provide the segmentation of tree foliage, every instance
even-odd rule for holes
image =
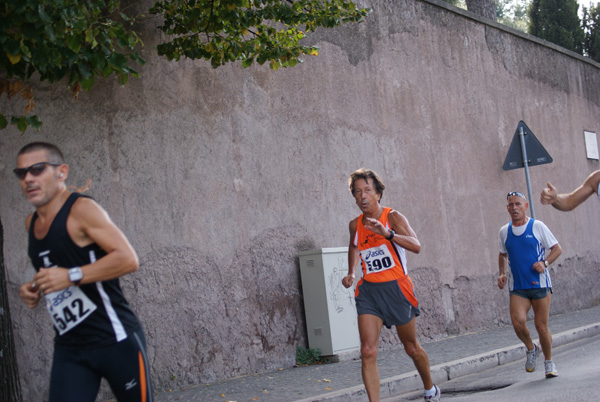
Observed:
[[[584,41],[584,54],[596,61],[600,62],[600,2],[589,8],[583,7],[583,15]]]
[[[77,95],[81,89],[90,89],[96,77],[106,77],[114,73],[121,84],[125,84],[130,76],[138,77],[139,75],[132,65],[145,63],[138,55],[137,47],[142,42],[132,27],[133,20],[120,11],[119,0],[4,0],[0,8],[0,97],[5,91],[10,99],[18,93],[27,101],[23,116],[12,116],[11,121],[23,132],[29,124],[38,130],[42,124],[36,116],[27,116],[34,107],[33,94],[31,87],[23,85],[37,72],[39,81],[57,82],[68,76],[68,87]],[[0,114],[0,128],[4,128],[7,124],[6,118]]]
[[[551,42],[570,50],[581,53],[583,49],[584,33],[580,19],[578,15],[578,4],[576,0],[533,0],[528,11],[530,20],[528,32],[533,35]]]
[[[10,122],[23,131],[29,126],[39,129],[42,121],[28,114],[35,108],[33,92],[26,83],[32,79],[54,83],[68,77],[68,86],[76,96],[82,89],[89,90],[98,77],[116,76],[120,85],[125,85],[130,77],[140,77],[136,69],[145,62],[138,53],[143,45],[141,38],[134,28],[141,16],[131,16],[122,8],[120,0],[3,0],[0,4],[0,98],[5,92],[10,99],[18,95],[26,102],[23,115],[10,117]],[[318,48],[300,44],[306,35],[319,27],[332,27],[346,23],[361,21],[371,10],[357,7],[351,0],[166,0],[156,2],[149,12],[163,18],[164,23],[159,29],[169,35],[167,41],[158,45],[157,52],[170,60],[179,60],[183,57],[209,60],[214,68],[239,59],[243,67],[248,67],[255,61],[262,64],[268,61],[272,69],[295,66],[303,55],[318,55]],[[8,125],[8,119],[0,112],[0,130]]]
[[[279,0],[171,0],[157,1],[150,13],[164,15],[164,23],[159,29],[171,36],[171,40],[158,46],[158,54],[177,60],[184,56],[191,59],[203,59],[210,60],[212,66],[216,68],[226,63],[241,60],[243,67],[248,67],[255,61],[262,65],[269,60],[270,67],[276,70],[280,67],[292,67],[301,61],[301,55],[318,55],[318,48],[313,46],[304,46],[299,42],[309,33],[320,27],[330,28],[347,22],[361,22],[370,10],[357,8],[353,2],[344,0],[328,0],[324,1],[308,0],[285,1]]]
[[[529,20],[527,11],[529,6],[529,0],[496,0],[496,14],[498,22],[517,30],[524,32],[526,32],[529,24]]]

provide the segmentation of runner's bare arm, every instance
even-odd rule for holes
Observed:
[[[547,257],[546,260],[550,266],[562,253],[562,249],[559,243],[557,243],[557,244],[550,248],[550,252]],[[543,273],[545,271],[546,267],[544,261],[539,261],[535,263],[534,262],[533,269],[535,270],[539,273]]]
[[[39,287],[33,280],[25,283],[20,287],[20,296],[23,301],[29,309],[36,307],[41,297],[41,293]],[[31,214],[26,218],[25,225],[27,232],[30,226],[31,221],[33,214]]]
[[[78,246],[83,247],[92,243],[98,244],[107,254],[96,262],[81,267],[83,275],[81,284],[85,284],[114,279],[137,270],[139,265],[137,255],[128,240],[118,227],[114,224],[106,212],[94,201],[88,198],[80,198],[74,204],[67,220],[67,229],[72,239]],[[39,287],[46,293],[64,289],[72,285],[68,277],[68,271],[64,268],[41,269],[34,278]]]
[[[19,290],[20,292],[20,296],[23,301],[27,307],[31,309],[36,307],[40,299],[41,295],[40,289],[36,285],[34,281],[30,281],[22,285]]]
[[[586,200],[591,195],[597,191],[600,180],[600,170],[598,170],[589,175],[581,186],[569,193],[558,194],[557,189],[549,182],[547,183],[547,187],[542,190],[540,202],[545,205],[551,204],[554,207],[562,211],[571,211]]]
[[[498,260],[499,271],[498,284],[499,289],[503,289],[506,284],[507,280],[506,274],[507,260],[507,254],[499,253]]]
[[[397,211],[393,210],[388,214],[388,219],[391,227],[394,231],[395,235],[392,241],[409,251],[418,254],[422,248],[416,234],[410,225],[406,217]]]
[[[356,231],[357,225],[357,218],[349,223],[350,239],[348,250],[348,273],[342,280],[342,284],[348,289],[353,283],[356,276],[355,271],[360,259],[359,250],[354,244],[354,239]]]

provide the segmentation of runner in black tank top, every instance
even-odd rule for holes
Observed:
[[[126,300],[120,287],[118,277],[138,269],[137,256],[126,238],[97,203],[88,197],[67,191],[64,181],[69,174],[59,149],[48,143],[32,143],[22,149],[18,156],[16,172],[24,194],[37,210],[27,220],[29,232],[29,256],[37,272],[32,280],[20,287],[21,298],[32,309],[43,298],[56,330],[54,354],[50,384],[50,402],[92,402],[96,399],[102,377],[107,380],[118,401],[144,402],[153,400],[144,335],[138,319]]]
[[[76,299],[72,300],[72,292],[69,287],[55,296],[52,300],[57,336],[55,340],[57,344],[74,347],[99,346],[112,344],[126,338],[127,334],[138,330],[141,325],[125,299],[120,287],[118,278],[106,281],[82,285],[78,288],[88,297],[95,307],[94,311],[90,313],[82,308],[83,304]],[[73,192],[69,197],[52,223],[47,235],[41,240],[36,239],[33,233],[37,212],[33,215],[29,232],[29,256],[36,270],[57,266],[70,268],[83,266],[92,263],[107,254],[94,243],[84,247],[76,246],[68,235],[66,225],[67,218],[73,204],[81,195]],[[81,323],[76,322],[82,314],[89,314]],[[71,323],[78,324],[65,332]],[[57,308],[65,304],[64,310],[59,312]]]

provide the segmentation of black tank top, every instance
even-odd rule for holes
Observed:
[[[82,285],[78,287],[96,307],[90,315],[62,334],[57,330],[67,323],[77,321],[77,316],[84,317],[83,310],[77,300],[70,300],[66,310],[53,310],[52,316],[58,314],[55,318],[55,327],[56,333],[55,342],[60,345],[82,347],[94,347],[107,345],[126,339],[128,335],[140,327],[139,321],[124,297],[118,278],[111,280]],[[35,270],[57,266],[67,268],[83,266],[92,263],[105,256],[106,252],[94,243],[84,247],[80,247],[73,242],[68,233],[66,224],[68,216],[73,205],[79,197],[86,197],[77,193],[72,193],[66,201],[53,221],[46,236],[40,240],[36,239],[34,235],[34,228],[37,217],[37,212],[33,214],[30,226],[28,253]],[[58,298],[62,299],[61,292],[71,293],[68,289],[57,293],[54,298],[55,303]]]

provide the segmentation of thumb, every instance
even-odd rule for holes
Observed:
[[[551,190],[555,191],[557,189],[549,182],[547,182],[547,187]]]

